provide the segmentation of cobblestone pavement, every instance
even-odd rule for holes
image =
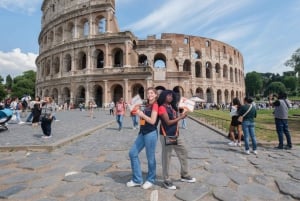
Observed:
[[[29,125],[8,124],[9,131],[0,132],[0,198],[15,201],[23,200],[34,201],[145,201],[150,200],[169,201],[183,200],[192,201],[235,200],[266,201],[281,200],[285,201],[300,200],[300,147],[295,147],[291,150],[275,150],[269,147],[258,146],[258,155],[246,155],[241,147],[231,147],[227,145],[228,141],[225,137],[191,119],[187,120],[188,128],[180,131],[185,140],[189,153],[189,160],[190,174],[198,180],[193,184],[180,182],[180,165],[176,156],[172,158],[170,171],[172,180],[179,188],[175,190],[168,190],[162,187],[161,172],[161,146],[159,141],[156,152],[157,162],[157,183],[152,189],[144,190],[139,187],[128,188],[124,184],[131,179],[131,172],[128,152],[137,134],[137,130],[131,129],[131,121],[130,117],[125,117],[124,129],[119,133],[113,117],[106,111],[95,111],[95,118],[88,117],[88,112],[70,111],[57,113],[57,117],[60,121],[53,123],[53,137],[49,139],[41,139],[42,131],[38,128],[34,129]],[[145,153],[143,150],[140,155],[143,171],[147,170]]]

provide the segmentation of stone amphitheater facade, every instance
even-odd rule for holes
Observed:
[[[223,104],[230,103],[234,97],[242,98],[245,94],[243,55],[235,48],[225,43],[208,38],[174,33],[163,33],[158,37],[152,34],[145,39],[138,39],[131,31],[120,31],[115,15],[115,0],[44,0],[41,9],[43,14],[40,34],[38,39],[40,50],[39,55],[36,61],[37,69],[36,94],[40,96],[53,96],[59,105],[66,102],[76,104],[85,103],[93,100],[102,108],[112,101],[117,101],[121,96],[128,102],[134,95],[139,94],[142,98],[146,98],[146,89],[151,86],[160,89],[171,89],[183,96],[188,97],[197,96],[211,103]]]

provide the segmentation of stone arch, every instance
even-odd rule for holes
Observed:
[[[201,59],[202,55],[201,51],[200,50],[196,50],[193,55],[193,58],[196,59]]]
[[[231,56],[229,59],[229,64],[232,65],[233,64],[233,60]]]
[[[154,57],[154,67],[157,68],[167,68],[166,61],[166,56],[162,53],[157,53]]]
[[[64,41],[63,40],[63,29],[61,26],[57,28],[55,34],[55,38],[57,43]]]
[[[51,62],[49,58],[46,62],[45,71],[45,76],[49,76],[50,75],[50,71],[51,67],[50,66]]]
[[[224,65],[223,66],[223,78],[228,79],[228,68],[226,64]]]
[[[88,36],[89,32],[89,22],[87,18],[82,18],[77,25],[77,29],[79,37],[84,37]]]
[[[94,88],[93,94],[94,100],[98,107],[102,107],[103,105],[103,90],[102,86],[98,85],[95,85]]]
[[[105,56],[104,52],[100,49],[96,49],[94,55],[94,56],[96,59],[96,68],[104,68],[105,60]]]
[[[180,86],[175,86],[173,89],[174,93],[175,91],[176,97],[176,101],[178,102],[181,96],[185,96],[184,91],[184,89]]]
[[[202,63],[198,61],[195,63],[195,77],[200,78],[202,77]]]
[[[206,78],[212,79],[212,66],[211,62],[206,62]]]
[[[73,22],[69,22],[68,24],[67,22],[66,30],[65,34],[64,32],[66,40],[69,41],[71,41],[74,37],[75,39],[75,26]]]
[[[200,98],[204,99],[204,92],[202,88],[198,87],[197,89],[196,87],[196,96]]]
[[[232,67],[230,67],[230,82],[234,82],[234,78],[233,71]]]
[[[86,90],[84,86],[83,87],[82,85],[78,87],[76,93],[76,95],[75,104],[78,105],[81,103],[85,103],[86,99],[85,93],[86,95]]]
[[[235,78],[235,82],[238,83],[239,82],[238,77],[238,73],[236,68],[235,67],[234,74]]]
[[[59,89],[55,88],[51,90],[53,91],[52,92],[51,96],[56,103],[58,103],[58,93],[59,95],[58,90]]]
[[[134,86],[133,84],[131,88],[132,96],[132,97],[138,94],[139,94],[142,99],[146,99],[145,95],[145,91],[144,87],[140,84],[134,84]]]
[[[62,100],[65,104],[66,101],[68,104],[70,103],[71,95],[70,96],[71,93],[69,88],[68,87],[64,87],[62,91]]]
[[[146,55],[142,54],[138,56],[138,65],[141,66],[147,66],[148,64],[148,59]]]
[[[225,102],[226,104],[230,103],[229,95],[229,91],[226,89],[224,92],[224,96]]]
[[[119,48],[115,48],[115,50],[114,48],[112,52],[113,58],[113,66],[116,67],[123,67],[123,50]]]
[[[123,97],[123,87],[121,85],[117,84],[113,85],[111,88],[112,99],[115,103],[116,102],[122,97]]]
[[[60,59],[57,55],[54,59],[53,63],[52,67],[53,65],[54,74],[58,74],[60,70]]]
[[[230,102],[232,102],[233,98],[234,100],[235,94],[233,89],[231,92],[231,98]]]
[[[97,25],[97,29],[95,30],[97,30],[97,34],[105,33],[107,31],[106,28],[106,20],[107,22],[106,18],[101,15],[99,16],[97,16],[95,20]]]
[[[179,70],[179,62],[176,58],[174,61],[175,61],[176,69]]]
[[[48,39],[49,40],[49,44],[52,45],[53,45],[54,37],[54,32],[52,31],[50,31]]]
[[[217,91],[217,104],[222,104],[222,92],[219,88]]]
[[[207,88],[206,93],[206,99],[208,103],[214,103],[214,96],[213,89],[211,88]]]
[[[77,68],[78,70],[82,70],[86,68],[87,66],[87,57],[85,52],[84,51],[80,51],[78,54],[78,64]]]
[[[221,78],[221,68],[219,63],[216,63],[215,66],[216,78]]]
[[[50,96],[49,89],[45,89],[44,93],[44,97],[46,97]]]
[[[64,72],[70,72],[72,68],[72,58],[70,54],[66,54],[64,57]]]
[[[186,59],[183,64],[183,71],[185,71],[191,73],[191,61],[187,59]]]

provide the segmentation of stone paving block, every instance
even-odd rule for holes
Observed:
[[[198,183],[195,183],[187,185],[185,187],[180,189],[175,193],[175,197],[176,197],[181,200],[188,201],[197,201],[202,199],[200,198],[202,198],[210,192],[210,190],[207,185],[202,184]]]
[[[276,180],[276,183],[281,193],[287,194],[291,196],[296,199],[300,199],[300,182],[295,181],[291,180],[281,181],[283,180]]]
[[[24,185],[17,185],[13,186],[4,190],[0,191],[0,198],[3,199],[7,199],[11,196],[19,192],[24,190],[25,188],[26,190],[26,186]]]

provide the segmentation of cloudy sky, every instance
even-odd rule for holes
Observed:
[[[189,35],[201,36],[225,42],[239,49],[243,55],[245,63],[245,73],[253,71],[281,73],[292,69],[285,66],[284,62],[289,59],[295,50],[300,48],[300,0],[294,0],[187,0],[116,0],[116,13],[119,25],[122,31],[129,30],[142,40],[149,35],[155,34],[158,36],[162,33],[183,33]],[[41,9],[42,0],[0,0],[0,75],[4,78],[9,74],[14,77],[27,70],[36,70],[35,63],[35,59],[39,53],[39,49],[37,40],[41,26]]]

